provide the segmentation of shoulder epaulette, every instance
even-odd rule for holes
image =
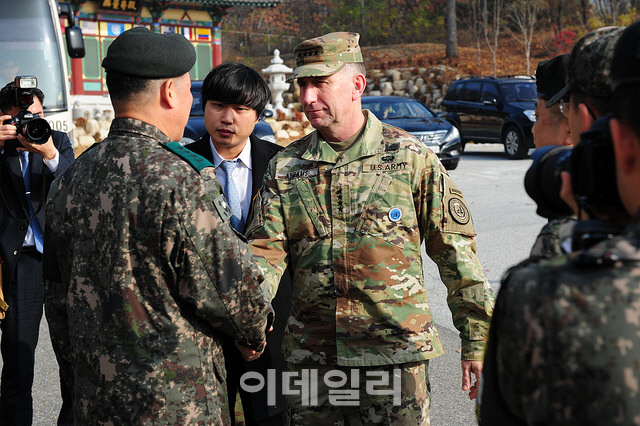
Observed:
[[[186,148],[177,142],[173,141],[163,145],[168,149],[186,161],[198,172],[207,167],[215,167],[212,163],[204,157]]]

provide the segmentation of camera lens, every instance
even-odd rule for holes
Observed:
[[[528,194],[538,204],[537,215],[551,219],[567,216],[572,213],[571,209],[560,197],[560,191],[562,182],[560,175],[562,171],[569,171],[571,154],[571,148],[567,146],[547,146],[538,149],[532,154],[533,162],[525,176],[525,188]]]
[[[26,139],[33,143],[38,144],[42,144],[46,143],[51,135],[52,131],[50,126],[47,121],[41,118],[35,118],[25,122],[22,128],[22,132]]]
[[[610,116],[605,116],[594,122],[591,128],[580,135],[580,142],[573,150],[571,161],[571,174],[573,191],[579,203],[587,209],[594,209],[600,213],[615,213],[625,211],[618,192],[616,176],[616,164],[612,141],[609,131],[609,122]]]

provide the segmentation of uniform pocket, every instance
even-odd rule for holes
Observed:
[[[356,233],[373,236],[395,246],[402,246],[408,240],[415,240],[419,234],[415,208],[411,187],[405,182],[388,173],[383,173],[377,179],[363,208],[359,223],[356,227]]]
[[[311,187],[310,182],[306,181],[299,181],[295,183],[296,189],[307,213],[319,238],[324,238],[330,234],[330,221],[316,197]]]

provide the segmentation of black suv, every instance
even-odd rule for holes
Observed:
[[[520,159],[526,157],[529,149],[534,147],[531,130],[535,119],[536,91],[535,79],[527,76],[505,77],[471,76],[454,81],[448,90],[441,106],[447,112],[446,119],[458,128],[461,135],[463,147],[466,142],[471,141],[478,143],[502,143],[507,156],[512,159]]]

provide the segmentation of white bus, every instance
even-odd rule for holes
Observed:
[[[69,76],[65,51],[61,29],[60,17],[66,18],[66,37],[67,49],[71,57],[84,57],[84,47],[81,30],[75,25],[73,12],[70,3],[58,3],[54,0],[0,0],[0,88],[10,82],[18,75],[32,75],[37,77],[38,86],[45,95],[44,105],[45,117],[52,129],[70,133],[73,128],[71,109],[69,98]]]

